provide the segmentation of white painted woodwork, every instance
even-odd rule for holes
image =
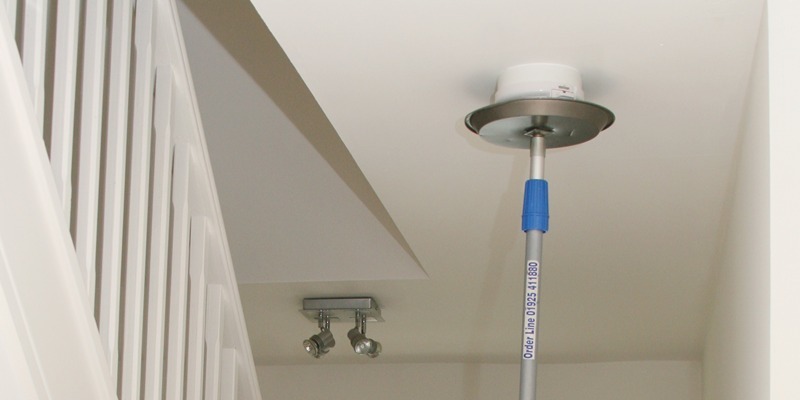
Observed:
[[[72,180],[73,137],[75,113],[75,96],[77,76],[77,60],[78,54],[80,1],[76,0],[60,1],[57,7],[56,24],[55,59],[53,63],[54,72],[50,142],[50,160],[66,223],[69,225],[71,216]]]
[[[208,389],[215,398],[261,399],[216,194],[174,2],[170,0],[58,1],[3,2],[0,8],[0,102],[6,134],[0,136],[0,176],[4,180],[0,216],[0,398],[200,399]],[[53,88],[45,92],[31,74],[45,58],[36,55],[47,46],[52,46]],[[21,9],[25,28],[19,44],[5,13]],[[47,5],[53,7],[52,27],[35,20]],[[45,126],[50,126],[50,160],[42,139]],[[52,113],[40,114],[39,105],[52,104]],[[206,286],[213,287],[207,304]],[[210,358],[205,357],[207,346],[213,350]],[[236,393],[243,386],[247,393]]]
[[[153,125],[154,131],[153,177],[150,208],[150,219],[148,276],[147,321],[144,378],[144,399],[159,399],[162,394],[164,355],[164,346],[166,322],[169,237],[171,176],[172,172],[172,160],[171,129],[170,124],[172,101],[172,69],[164,64],[156,69]]]
[[[15,366],[21,376],[20,386],[9,388],[0,385],[0,398],[13,399],[13,391],[30,392],[30,380],[36,387],[37,394],[42,398],[87,399],[112,399],[113,395],[99,338],[84,290],[75,252],[61,213],[57,193],[42,138],[42,130],[35,118],[33,104],[15,42],[5,14],[6,8],[0,8],[0,109],[2,113],[3,132],[0,136],[0,181],[3,185],[0,213],[0,294],[3,298],[0,304],[7,312],[0,311],[0,327],[14,329],[17,340],[4,341],[2,347],[12,346],[4,353],[25,359]],[[24,377],[26,366],[29,378]]]
[[[241,305],[242,301],[233,267],[230,248],[224,224],[214,177],[209,158],[205,135],[200,117],[195,88],[191,75],[187,73],[183,77],[181,87],[186,100],[192,106],[185,109],[192,110],[192,115],[181,121],[191,127],[197,150],[195,161],[197,179],[193,181],[204,200],[198,199],[196,195],[192,196],[194,202],[209,207],[202,215],[206,215],[212,223],[208,226],[214,229],[212,237],[213,248],[216,256],[213,266],[210,270],[214,273],[213,280],[223,285],[226,289],[226,294],[229,304],[236,306],[229,309],[226,343],[235,344],[240,360],[237,364],[241,368],[239,372],[239,384],[237,397],[247,399],[260,399],[261,395],[254,369],[248,366],[255,365]],[[175,1],[158,3],[171,10],[160,15],[170,19],[170,23],[162,24],[170,27],[175,37],[182,38],[181,26]],[[175,56],[174,65],[181,65],[177,69],[188,71],[189,67],[184,40],[175,40],[176,49],[169,54]]]
[[[190,174],[189,168],[191,155],[190,150],[185,144],[176,144],[173,162],[172,193],[172,230],[171,234],[172,248],[172,255],[170,268],[169,311],[166,370],[166,384],[165,398],[183,400],[183,395],[186,359],[187,333],[187,317],[189,270],[189,240],[190,236],[189,201],[188,197]]]
[[[203,217],[192,217],[191,224],[189,282],[189,291],[190,295],[189,306],[189,322],[187,342],[186,380],[186,388],[185,399],[201,399],[204,393],[203,381],[205,345],[204,336],[206,321],[206,258],[207,220]]]
[[[78,169],[77,206],[75,217],[75,244],[79,263],[84,274],[84,281],[91,305],[94,304],[96,274],[97,234],[99,203],[100,153],[103,105],[103,88],[105,73],[105,45],[106,1],[90,1],[85,4],[83,57],[82,64],[82,85],[80,93],[81,104],[80,129],[80,153]]]
[[[220,399],[233,399],[237,398],[238,375],[237,358],[237,353],[235,348],[224,348],[222,351],[220,366]]]
[[[205,381],[204,400],[220,400],[220,370],[222,351],[222,336],[224,321],[224,295],[222,286],[218,284],[209,284],[207,288],[206,307],[205,344],[206,355],[205,366]]]
[[[124,317],[123,348],[121,364],[121,378],[120,396],[121,400],[139,400],[141,388],[141,362],[143,326],[147,235],[147,216],[150,162],[151,125],[153,82],[152,60],[153,2],[149,0],[139,0],[136,6],[134,36],[135,59],[133,60],[135,73],[133,95],[135,100],[133,104],[130,159],[130,184],[128,188],[127,248],[126,267],[126,293]]]
[[[133,0],[116,0],[112,5],[111,27],[109,36],[110,46],[108,77],[108,111],[105,130],[106,145],[105,149],[106,161],[105,168],[103,216],[103,242],[101,257],[101,281],[99,287],[98,327],[108,360],[111,376],[115,386],[118,372],[121,281],[125,195],[126,151],[127,147],[130,62],[130,54],[133,7]]]
[[[25,0],[22,45],[22,51],[23,67],[33,103],[35,119],[39,127],[43,127],[43,121],[45,102],[44,78],[45,70],[45,59],[47,32],[47,17],[50,0]]]
[[[3,390],[4,395],[12,399],[24,399],[43,398],[47,395],[43,382],[43,378],[35,369],[26,355],[26,350],[31,352],[31,344],[29,339],[20,332],[24,330],[12,323],[15,317],[8,300],[9,294],[5,292],[4,287],[10,279],[5,275],[10,268],[6,260],[6,255],[0,243],[0,321],[4,321],[0,325],[0,386]]]
[[[4,5],[9,26],[9,32],[11,32],[13,38],[16,31],[17,19],[17,14],[18,4],[19,0],[3,0],[5,4]]]

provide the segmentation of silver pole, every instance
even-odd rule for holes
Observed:
[[[538,338],[538,326],[539,318],[538,305],[539,301],[538,294],[541,262],[543,231],[534,229],[526,230],[526,253],[524,277],[524,295],[522,349],[520,376],[520,400],[535,400],[536,394],[536,375],[537,363],[536,359]],[[536,135],[532,137],[530,150],[531,160],[530,179],[544,179],[545,140],[543,136]]]
[[[531,138],[530,151],[531,162],[530,165],[530,179],[544,179],[545,151],[546,151],[545,138],[540,135],[535,135]]]

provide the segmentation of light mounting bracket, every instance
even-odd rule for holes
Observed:
[[[381,315],[381,310],[374,298],[370,297],[339,297],[337,298],[307,298],[303,299],[303,309],[299,311],[311,321],[318,322],[321,314],[325,316],[332,322],[347,322],[354,321],[357,313],[366,317],[366,320],[370,322],[385,322]]]

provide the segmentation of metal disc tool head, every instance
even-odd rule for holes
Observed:
[[[505,147],[529,149],[530,145],[530,138],[535,135],[544,136],[547,149],[575,145],[592,139],[614,122],[615,116],[610,110],[595,104],[579,100],[551,98],[537,98],[535,99],[518,99],[500,102],[476,110],[466,116],[465,123],[469,129],[491,143]]]

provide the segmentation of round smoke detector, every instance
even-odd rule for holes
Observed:
[[[494,103],[510,100],[528,98],[556,98],[576,100],[582,100],[584,95],[582,88],[582,83],[579,71],[573,67],[557,64],[540,63],[520,65],[508,68],[498,78],[496,91],[494,95]]]
[[[578,144],[592,139],[614,122],[614,114],[604,107],[584,101],[580,74],[575,68],[558,64],[540,64],[517,65],[504,71],[498,79],[493,104],[474,111],[466,116],[465,123],[468,128],[489,142],[500,146],[516,148],[530,148],[531,137],[539,135],[545,137],[546,148],[556,148]]]

